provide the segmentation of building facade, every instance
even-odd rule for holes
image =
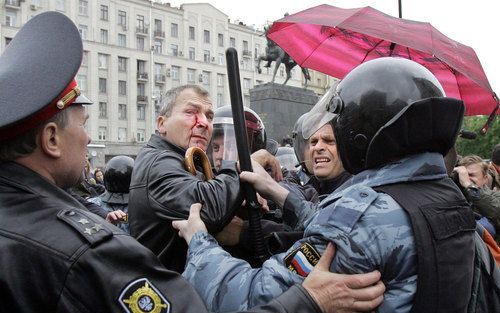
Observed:
[[[119,154],[134,156],[155,130],[155,119],[162,97],[170,88],[185,84],[199,84],[209,91],[216,107],[229,104],[229,93],[226,70],[225,50],[230,46],[238,50],[242,91],[245,105],[249,105],[250,99],[249,89],[272,80],[272,68],[263,68],[261,75],[256,71],[257,57],[265,53],[266,39],[262,32],[241,22],[231,22],[229,16],[207,3],[183,4],[179,8],[149,0],[1,0],[3,4],[0,9],[1,52],[24,23],[35,15],[45,11],[58,11],[65,14],[75,22],[83,38],[84,50],[82,65],[76,78],[81,89],[95,104],[88,107],[89,119],[87,128],[93,142],[89,147],[89,157],[93,166],[103,166],[108,159]],[[320,96],[330,84],[330,78],[318,72],[310,71],[312,78],[307,87]],[[303,87],[303,77],[299,67],[294,67],[288,85]],[[286,76],[283,64],[276,74],[276,83],[282,83]]]

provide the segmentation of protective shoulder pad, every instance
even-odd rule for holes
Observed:
[[[109,229],[105,223],[108,223],[89,212],[84,211],[79,209],[65,209],[58,212],[57,217],[66,223],[79,232],[81,236],[87,240],[91,247],[93,247],[109,239],[113,236],[113,232]]]
[[[360,186],[360,187],[347,190],[337,201],[321,210],[318,216],[318,220],[325,224],[336,227],[346,233],[350,233],[356,223],[372,203],[378,196],[378,193],[370,187]]]

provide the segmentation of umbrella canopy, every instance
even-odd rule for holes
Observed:
[[[288,16],[273,23],[267,36],[287,52],[302,67],[313,69],[338,78],[342,78],[359,64],[372,59],[387,56],[407,58],[426,66],[438,79],[444,88],[447,96],[463,100],[466,106],[465,115],[489,115],[497,107],[498,103],[478,58],[473,49],[445,36],[430,24],[393,17],[370,7],[344,9],[328,5],[321,5]]]

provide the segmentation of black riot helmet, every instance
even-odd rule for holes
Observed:
[[[105,167],[104,174],[104,183],[107,193],[129,193],[129,188],[131,180],[131,176],[134,164],[134,160],[130,157],[122,155],[114,157],[108,161]]]
[[[309,158],[306,157],[305,153],[309,146],[308,137],[304,137],[302,132],[303,122],[309,117],[309,111],[299,117],[296,122],[292,131],[293,147],[296,158],[300,165],[302,165],[302,169],[307,173],[312,173],[312,166],[310,162]]]
[[[418,63],[403,58],[379,58],[359,65],[344,78],[331,95],[326,107],[329,112],[337,114],[333,119],[334,132],[336,137],[338,151],[345,169],[351,173],[356,174],[366,169],[373,168],[408,155],[425,152],[438,152],[445,155],[455,142],[463,118],[464,106],[462,101],[446,97],[442,86],[431,72]]]
[[[215,154],[220,155],[219,159],[226,160],[237,160],[238,158],[234,128],[233,117],[231,107],[232,106],[228,105],[217,108],[214,112],[212,140],[207,153],[212,159],[217,169],[218,166]],[[250,153],[266,148],[266,134],[264,124],[258,115],[254,111],[247,107],[244,107],[244,112],[247,135],[247,139]],[[217,150],[223,146],[223,150]]]

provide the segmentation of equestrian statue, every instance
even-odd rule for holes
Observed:
[[[271,82],[274,83],[276,74],[282,62],[285,66],[286,72],[286,79],[282,85],[285,85],[291,77],[291,69],[298,64],[280,47],[274,42],[267,37],[267,33],[270,27],[266,25],[265,29],[265,33],[267,40],[267,44],[265,54],[258,56],[256,68],[259,74],[262,72],[260,65],[261,61],[267,61],[267,64],[263,67],[270,67],[272,62],[275,61],[273,76]],[[311,78],[308,69],[300,67],[305,79],[304,87],[307,87],[307,83]]]

